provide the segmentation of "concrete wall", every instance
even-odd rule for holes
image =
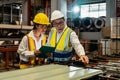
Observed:
[[[23,25],[27,25],[28,17],[28,5],[27,1],[24,1],[22,4],[22,23]]]
[[[106,0],[106,15],[107,19],[106,26],[110,27],[110,21],[111,23],[110,18],[115,17],[116,17],[116,2],[115,1],[117,0]]]
[[[51,12],[55,11],[53,10],[58,10],[62,11],[66,18],[67,14],[67,4],[66,0],[51,0]]]
[[[67,1],[65,0],[58,0],[60,4],[59,6],[60,10],[64,13],[66,19],[67,17]]]
[[[51,12],[52,12],[57,9],[58,9],[58,0],[51,0]]]

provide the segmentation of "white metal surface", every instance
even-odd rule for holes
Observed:
[[[70,66],[70,67],[62,65],[52,64],[48,65],[47,65],[35,67],[26,69],[12,71],[0,73],[0,80],[29,80],[27,79],[32,80],[73,80],[82,79],[96,75],[102,73],[102,71],[101,70],[91,69],[84,69],[80,67],[76,67]]]

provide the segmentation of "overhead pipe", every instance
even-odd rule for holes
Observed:
[[[46,0],[46,5],[45,12],[48,17],[48,0]]]
[[[31,25],[31,19],[30,18],[31,12],[30,8],[31,10],[31,0],[28,0],[28,4],[27,2],[28,6],[27,17],[28,19],[27,24],[30,25]]]

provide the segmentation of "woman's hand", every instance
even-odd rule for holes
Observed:
[[[36,55],[41,53],[41,51],[39,50],[34,50],[34,54]]]

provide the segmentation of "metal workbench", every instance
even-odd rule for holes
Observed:
[[[24,69],[11,71],[7,72],[0,73],[0,80],[79,80],[91,77],[99,74],[103,72],[101,70],[91,69],[86,68],[86,69],[81,67],[77,67],[64,65],[53,64],[49,64],[49,65],[38,66],[31,68]]]

